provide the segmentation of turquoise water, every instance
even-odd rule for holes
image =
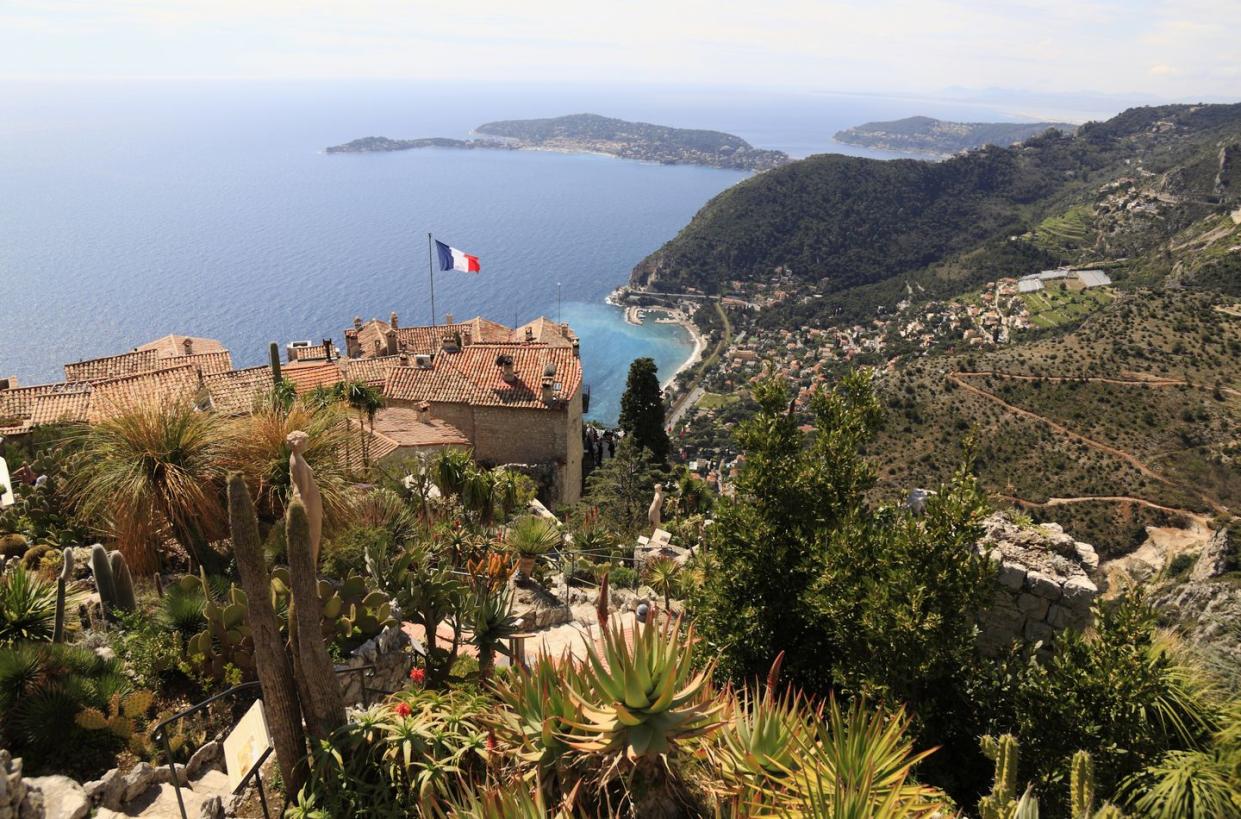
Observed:
[[[695,167],[653,165],[597,156],[526,152],[427,150],[375,155],[325,155],[322,148],[362,136],[461,136],[485,120],[585,111],[736,132],[757,144],[802,153],[830,148],[833,130],[868,119],[911,113],[910,102],[861,98],[749,98],[712,94],[457,88],[390,83],[328,83],[157,82],[138,85],[0,85],[0,373],[33,383],[59,378],[61,363],[119,352],[172,331],[221,339],[239,367],[263,362],[269,341],[337,338],[355,315],[385,317],[395,309],[406,323],[430,321],[426,233],[481,257],[482,275],[445,273],[435,276],[437,311],[519,324],[543,313],[555,317],[559,282],[564,316],[582,336],[586,381],[593,386],[592,417],[612,422],[630,360],[648,354],[669,374],[691,350],[685,332],[664,324],[634,328],[601,301],[645,255],[673,236],[709,198],[745,177],[742,173]],[[918,113],[954,114],[926,105]]]

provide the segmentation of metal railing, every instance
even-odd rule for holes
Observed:
[[[228,697],[235,697],[239,694],[261,688],[260,681],[251,681],[231,687],[163,720],[151,729],[151,736],[158,740],[168,764],[180,814],[183,819],[189,819],[181,792],[181,778],[187,767],[182,765],[182,774],[178,773],[169,741],[169,726],[205,709],[214,703]],[[271,819],[260,771],[263,764],[272,753],[270,745],[253,766],[251,773],[241,780],[234,792],[240,791],[252,776],[255,781],[264,817]],[[386,694],[393,693],[366,686],[366,671],[374,671],[376,667],[372,664],[353,668],[337,668],[333,670],[338,676],[358,673],[364,706],[369,707],[371,694]]]

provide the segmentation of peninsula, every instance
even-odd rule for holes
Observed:
[[[880,150],[919,153],[940,157],[947,157],[962,151],[989,145],[1006,147],[1053,129],[1069,134],[1073,134],[1077,126],[1065,123],[1049,122],[1019,123],[969,123],[945,121],[925,116],[915,116],[891,121],[870,122],[837,132],[833,137],[837,142]]]
[[[759,171],[772,169],[791,161],[784,152],[756,148],[737,136],[717,131],[678,128],[606,117],[594,114],[577,114],[553,118],[497,121],[480,125],[474,132],[485,138],[464,140],[443,138],[429,138],[405,140],[371,136],[328,148],[327,153],[355,153],[397,151],[429,147],[548,150],[552,151],[597,153],[629,159],[667,164],[689,164],[729,169]]]

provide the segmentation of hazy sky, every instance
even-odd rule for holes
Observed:
[[[385,0],[128,0],[0,0],[0,77],[379,77],[475,81],[668,83],[771,86],[799,90],[870,91],[933,93],[950,86],[1016,88],[1042,92],[1095,91],[1189,100],[1241,97],[1241,0],[920,0],[916,2],[755,0],[751,2],[680,0],[471,0],[424,2]]]

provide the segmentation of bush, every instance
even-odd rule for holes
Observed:
[[[393,534],[390,530],[377,526],[355,525],[346,529],[338,535],[325,543],[320,561],[321,573],[328,577],[345,578],[348,574],[362,572],[365,566],[365,557],[368,549],[377,548],[385,551],[390,549],[395,542]]]
[[[55,583],[47,581],[22,565],[16,565],[0,578],[0,645],[9,644],[20,641],[43,641],[52,639],[54,625],[57,594]]]
[[[1186,574],[1191,568],[1196,561],[1197,555],[1185,553],[1181,553],[1176,555],[1168,565],[1167,570],[1167,575],[1171,578],[1178,578]]]
[[[608,571],[609,581],[609,585],[613,587],[631,589],[637,588],[639,580],[639,574],[636,569],[626,566],[613,565]]]
[[[110,642],[118,658],[123,662],[125,673],[139,689],[159,690],[169,677],[185,673],[184,639],[180,630],[175,630],[170,633],[159,617],[152,618],[147,612],[136,611],[121,614],[119,628],[110,633]]]

